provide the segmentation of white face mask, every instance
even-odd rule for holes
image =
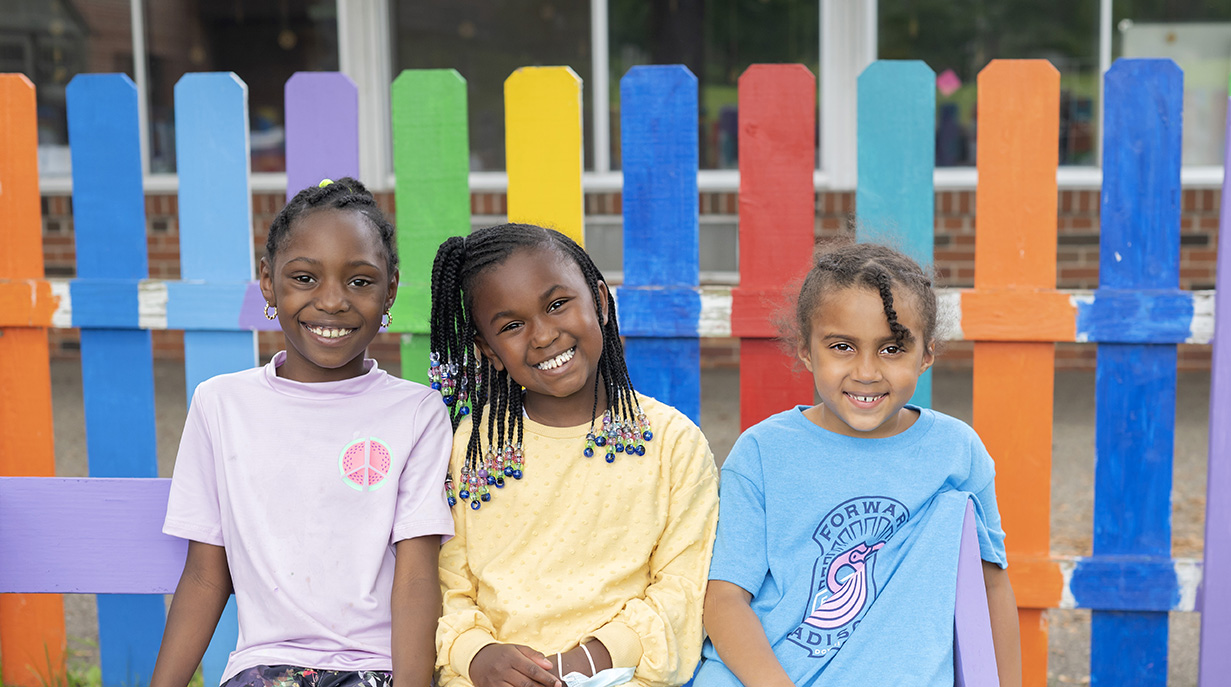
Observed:
[[[591,677],[575,672],[565,675],[563,679],[567,687],[610,687],[627,683],[632,680],[635,670],[632,666],[625,668],[613,668],[601,671]]]

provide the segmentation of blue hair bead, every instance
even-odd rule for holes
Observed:
[[[621,443],[616,443],[615,446],[615,451],[621,453],[625,452],[624,451],[624,445]]]
[[[490,475],[486,478],[486,482],[488,485],[492,485],[496,484],[496,479],[494,476]]]
[[[586,457],[591,457],[594,455],[594,451],[591,447],[586,447],[583,452]]]
[[[501,478],[497,478],[495,481],[495,486],[498,488],[503,488],[505,485],[505,481]]]
[[[471,493],[467,490],[464,489],[459,492],[458,496],[463,500],[469,499],[470,494]]]
[[[610,464],[610,463],[614,463],[615,459],[614,453],[610,453],[610,452],[606,454],[606,462]]]
[[[468,406],[462,406],[459,411],[459,415],[465,416],[470,414],[470,407]]]
[[[447,499],[448,505],[451,507],[455,506],[457,502],[456,498],[450,495]]]
[[[491,494],[486,492],[481,495],[481,500],[484,502],[490,501],[491,497]]]
[[[474,510],[478,510],[481,506],[480,502],[477,500],[472,500],[470,503],[470,507]]]
[[[600,435],[595,438],[596,445],[600,446],[605,446],[607,442],[605,436]]]
[[[643,433],[643,440],[648,441],[652,440],[653,436],[652,432],[648,430],[644,432]]]
[[[442,387],[442,386],[440,382],[432,382],[431,385],[431,389],[439,391]]]
[[[444,402],[447,404],[452,404],[454,400],[453,396],[446,395],[448,396],[444,396]]]
[[[645,447],[643,446],[636,446],[636,451],[639,456],[644,456],[645,454]]]
[[[523,474],[521,470],[514,470],[512,475],[515,479],[519,480],[523,478]]]

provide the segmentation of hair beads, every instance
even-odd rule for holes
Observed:
[[[432,269],[431,356],[429,375],[442,393],[454,427],[469,413],[474,423],[464,462],[455,482],[450,476],[445,485],[451,506],[458,500],[467,501],[475,511],[491,498],[491,487],[502,488],[508,478],[521,479],[524,475],[522,387],[503,370],[496,370],[474,345],[477,330],[471,315],[471,289],[478,275],[503,263],[514,252],[525,249],[552,249],[569,258],[578,266],[597,307],[601,308],[600,283],[606,280],[583,249],[563,234],[534,225],[508,224],[476,230],[467,237],[448,238],[438,249]],[[617,323],[614,301],[609,298],[605,312],[596,312],[602,328],[603,346],[595,378],[594,403],[585,454],[592,455],[596,446],[609,447],[608,462],[614,462],[615,452],[645,454],[644,443],[653,436],[629,379]],[[608,408],[597,428],[599,384],[606,393]],[[484,414],[489,415],[486,425],[486,446],[484,446]]]

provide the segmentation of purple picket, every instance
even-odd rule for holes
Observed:
[[[1231,202],[1231,175],[1225,175],[1222,194],[1217,262],[1215,319],[1209,424],[1209,448],[1202,593],[1199,608],[1201,612],[1201,638],[1198,683],[1200,687],[1210,687],[1224,683],[1231,671],[1231,618],[1231,423],[1225,420],[1231,416],[1231,296],[1231,249]],[[1224,169],[1231,170],[1231,119],[1228,121]]]
[[[955,687],[974,687],[996,684],[998,677],[985,584],[982,571],[982,562],[976,530],[974,506],[968,499],[963,525],[957,573],[957,588],[955,600]]]
[[[305,187],[318,184],[323,178],[359,177],[358,106],[357,87],[349,77],[339,72],[296,72],[285,84],[287,201]]]

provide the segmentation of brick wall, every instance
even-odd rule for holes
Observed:
[[[1099,233],[1099,191],[1095,190],[1061,190],[1058,200],[1057,287],[1096,289],[1098,281]],[[967,287],[974,285],[975,197],[974,191],[944,191],[936,193],[935,256],[938,286]],[[1217,190],[1184,190],[1181,227],[1181,289],[1212,289],[1214,285],[1220,194]],[[145,197],[151,278],[179,279],[178,206],[175,195],[152,195]],[[46,270],[48,277],[71,277],[76,274],[71,199],[66,196],[46,196],[42,200]],[[827,192],[817,195],[817,239],[832,239],[851,231],[856,194]],[[254,256],[257,261],[263,253],[267,230],[284,201],[281,193],[261,193],[253,195]],[[738,364],[738,341],[710,339],[702,342],[703,366],[727,366]],[[1066,369],[1094,367],[1094,345],[1058,344],[1057,366]],[[738,196],[733,193],[702,193],[700,200],[700,213],[735,216],[738,212]],[[470,210],[477,215],[501,216],[507,213],[507,196],[497,193],[473,193]],[[622,210],[620,193],[586,194],[585,210],[588,215],[619,215]],[[154,331],[155,356],[166,358],[182,358],[182,333]],[[1210,350],[1206,345],[1180,345],[1181,369],[1208,369]],[[397,370],[397,335],[380,335],[371,351],[388,368]],[[76,330],[52,330],[53,356],[74,356],[79,348]],[[955,342],[947,345],[939,364],[950,366],[970,365],[971,343]],[[281,336],[275,333],[260,334],[261,354],[268,356],[281,346]],[[396,204],[391,193],[378,194],[378,203],[393,218]]]

